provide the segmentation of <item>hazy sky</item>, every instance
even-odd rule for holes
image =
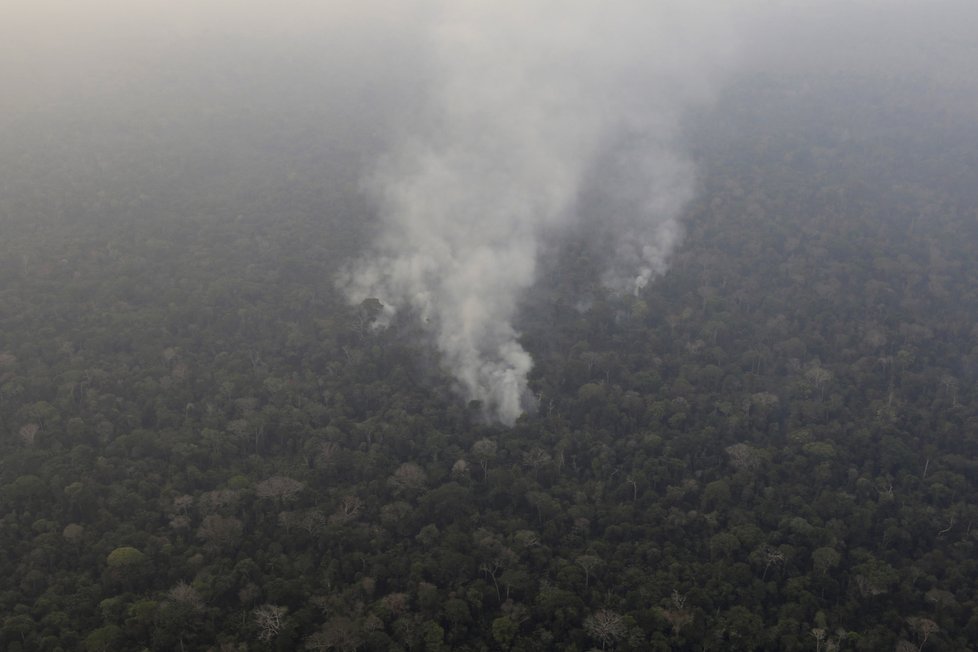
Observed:
[[[0,29],[0,181],[6,194],[30,187],[42,198],[67,179],[142,186],[220,183],[247,174],[280,174],[283,168],[322,165],[324,180],[341,169],[356,177],[375,206],[381,235],[339,281],[353,301],[376,295],[392,310],[411,310],[426,322],[464,398],[481,400],[489,417],[511,424],[533,402],[526,385],[532,362],[513,326],[518,298],[535,281],[538,250],[549,235],[580,221],[594,221],[615,235],[604,280],[616,292],[637,292],[665,269],[682,236],[682,211],[695,192],[697,172],[685,150],[679,123],[690,108],[708,105],[737,75],[758,71],[798,77],[832,71],[934,80],[964,96],[975,97],[975,2],[617,0],[608,6],[588,0],[392,0],[259,2],[180,0],[39,0],[6,7]],[[334,151],[329,166],[299,153],[311,141]]]
[[[257,59],[322,56],[322,69],[336,75],[383,76],[393,68],[408,76],[420,75],[424,49],[430,45],[431,29],[448,7],[466,7],[468,11],[485,13],[488,28],[503,15],[509,26],[557,32],[567,10],[560,2],[449,2],[445,0],[293,0],[285,2],[260,2],[245,0],[88,0],[16,0],[6,4],[0,30],[0,72],[5,88],[0,100],[6,107],[33,107],[45,98],[74,96],[114,89],[160,70],[193,76],[193,57],[217,50],[240,55],[243,67]],[[858,67],[867,63],[925,69],[936,74],[974,75],[967,66],[976,50],[972,30],[978,19],[978,3],[961,0],[858,0],[846,2],[826,0],[734,0],[730,2],[677,1],[646,2],[662,19],[653,25],[638,22],[633,29],[648,32],[649,40],[670,35],[670,24],[689,23],[692,16],[704,27],[726,25],[733,31],[739,52],[754,56],[752,65]],[[667,56],[696,59],[712,44],[700,42],[667,52]],[[610,16],[633,10],[632,3],[622,0],[599,13]],[[639,40],[626,36],[607,45],[623,48]]]

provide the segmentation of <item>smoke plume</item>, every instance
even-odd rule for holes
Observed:
[[[975,25],[978,4],[971,0],[619,0],[609,3],[580,0],[290,0],[284,5],[260,0],[34,0],[7,3],[0,26],[0,213],[74,215],[85,201],[100,216],[111,196],[133,197],[147,216],[186,210],[194,196],[212,211],[237,211],[226,198],[249,195],[257,187],[291,187],[293,174],[324,178],[324,197],[347,191],[346,179],[363,177],[378,210],[380,234],[372,250],[346,272],[342,284],[354,301],[376,296],[390,309],[418,315],[430,330],[464,397],[482,401],[488,417],[509,424],[533,403],[526,380],[533,363],[513,326],[518,298],[534,282],[539,245],[570,224],[611,243],[603,281],[616,292],[635,293],[664,271],[682,234],[680,217],[697,184],[678,124],[689,106],[709,100],[737,56],[736,71],[803,79],[820,74],[884,75],[904,83],[927,79],[922,96],[941,83],[964,111],[977,105]],[[116,211],[128,216],[132,206],[115,201]],[[83,202],[77,188],[94,189]]]
[[[432,332],[443,358],[466,398],[481,401],[488,417],[509,426],[534,402],[526,382],[533,363],[512,324],[519,297],[534,281],[540,239],[564,225],[587,219],[613,230],[618,244],[606,276],[607,286],[622,292],[637,292],[665,268],[681,234],[679,216],[692,194],[695,170],[681,148],[678,122],[685,107],[709,98],[717,76],[730,57],[732,42],[723,15],[697,2],[656,2],[625,0],[606,6],[586,0],[539,1],[530,3],[472,0],[434,5],[424,39],[431,72],[422,118],[405,131],[366,181],[377,203],[383,227],[373,250],[352,267],[342,283],[355,302],[373,295],[392,310],[411,309]],[[582,215],[579,200],[585,192],[593,209]]]

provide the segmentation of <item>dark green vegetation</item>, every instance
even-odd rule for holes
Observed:
[[[966,105],[929,109],[918,88],[841,77],[813,80],[803,93],[760,78],[742,84],[691,126],[703,187],[687,221],[690,233],[671,270],[638,298],[607,297],[598,287],[599,254],[583,242],[570,242],[544,266],[543,279],[526,300],[522,325],[541,408],[510,430],[483,425],[477,407],[461,405],[410,321],[374,333],[370,304],[348,307],[329,280],[344,259],[366,241],[350,191],[283,179],[192,193],[133,197],[123,185],[98,193],[84,180],[47,214],[32,215],[33,199],[4,205],[0,266],[0,644],[4,650],[355,650],[586,650],[820,650],[965,649],[978,638],[978,207],[975,183],[978,143]]]

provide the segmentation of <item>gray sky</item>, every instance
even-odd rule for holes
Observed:
[[[0,29],[0,74],[6,90],[0,98],[6,110],[35,108],[37,103],[116,91],[165,69],[172,74],[194,75],[190,58],[217,50],[240,55],[242,65],[255,58],[320,56],[322,69],[337,77],[382,78],[394,69],[407,76],[420,75],[421,52],[430,42],[430,28],[449,5],[470,7],[472,15],[481,12],[488,29],[502,16],[511,28],[559,32],[562,18],[577,4],[553,2],[448,2],[444,0],[292,0],[285,2],[258,2],[251,0],[90,0],[82,3],[65,0],[17,0],[6,5]],[[976,50],[972,30],[978,19],[978,4],[964,0],[859,0],[844,2],[825,0],[734,0],[730,2],[687,2],[646,2],[663,8],[655,25],[639,22],[634,28],[647,31],[650,41],[669,36],[673,25],[698,23],[699,31],[729,29],[744,56],[737,63],[753,66],[852,68],[862,66],[904,68],[963,82]],[[703,41],[664,51],[665,56],[695,59],[712,45]],[[634,10],[634,3],[623,0],[602,11],[606,15]],[[626,36],[606,45],[634,47],[640,40]],[[589,34],[565,34],[566,38],[589,38]]]
[[[703,93],[716,92],[735,71],[770,69],[799,73],[822,70],[865,70],[880,74],[915,74],[973,90],[977,83],[973,64],[978,54],[972,27],[978,23],[978,3],[961,0],[854,0],[734,0],[730,2],[645,2],[653,10],[622,0],[595,14],[600,20],[580,33],[560,30],[581,3],[423,0],[293,0],[286,2],[258,2],[251,0],[87,0],[16,0],[6,5],[0,28],[0,111],[7,121],[25,116],[57,122],[81,107],[112,115],[146,103],[152,115],[171,115],[186,120],[194,107],[229,97],[267,105],[281,89],[267,83],[277,77],[310,87],[283,98],[284,110],[296,110],[289,100],[320,102],[319,116],[335,114],[343,129],[366,100],[380,113],[386,104],[398,104],[398,124],[383,123],[385,128],[404,128],[416,115],[410,111],[445,61],[431,55],[432,32],[448,13],[464,7],[474,25],[468,38],[523,39],[534,29],[541,41],[582,39],[586,47],[615,21],[602,18],[630,12],[636,16],[632,33],[608,36],[600,54],[640,57],[650,55],[670,59],[667,68],[696,70]],[[726,49],[727,70],[713,69],[720,79],[704,75],[703,58],[715,56],[717,48]],[[661,45],[677,34],[697,34],[688,40],[676,39]],[[642,20],[642,11],[656,19]],[[578,61],[586,75],[587,61]]]

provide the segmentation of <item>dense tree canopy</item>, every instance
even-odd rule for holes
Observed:
[[[321,191],[311,180],[248,189],[244,196],[188,197],[183,205],[150,206],[114,187],[102,195],[82,187],[60,213],[23,216],[15,201],[4,204],[0,267],[0,647],[6,650],[448,650],[811,650],[964,649],[978,638],[978,265],[978,198],[974,181],[978,138],[964,109],[926,107],[897,82],[833,76],[812,79],[804,94],[766,76],[743,80],[687,129],[701,167],[701,190],[687,217],[688,236],[670,271],[637,296],[614,296],[600,288],[601,240],[583,229],[554,248],[522,310],[523,341],[536,360],[532,383],[540,406],[509,430],[481,422],[479,405],[463,405],[417,324],[406,314],[384,329],[372,328],[379,304],[348,305],[330,281],[350,253],[364,244],[366,210],[350,187]]]

